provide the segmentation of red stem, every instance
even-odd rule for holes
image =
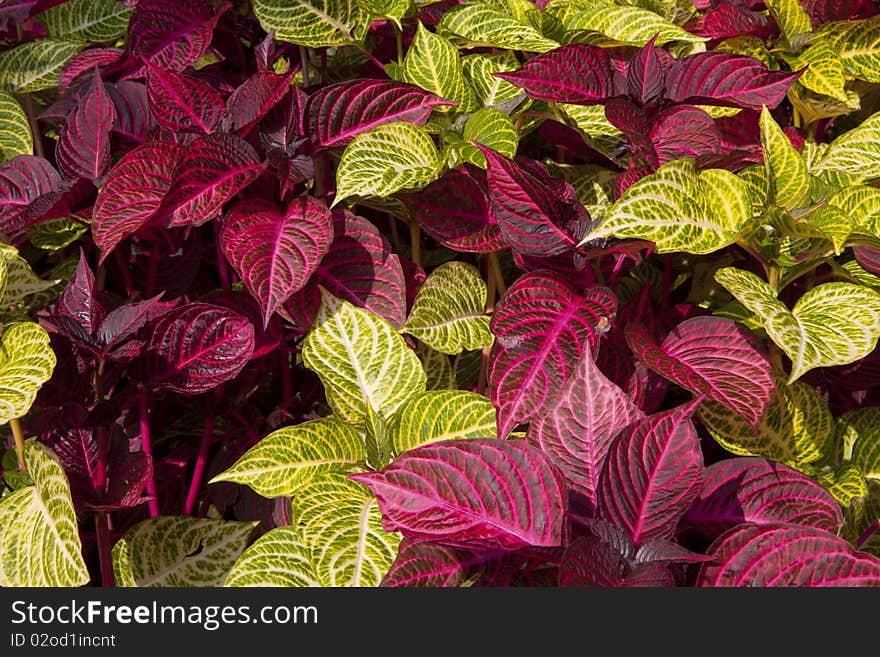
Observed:
[[[112,559],[111,555],[112,545],[109,526],[109,515],[105,512],[98,512],[95,517],[97,545],[99,556],[101,578],[103,587],[115,587],[115,579],[112,566]]]
[[[222,251],[220,237],[221,228],[219,223],[215,220],[213,223],[215,243],[216,253],[218,264],[219,275],[222,289],[226,291],[231,289],[230,277],[225,256]]]
[[[876,521],[871,525],[868,528],[858,539],[856,542],[856,547],[859,548],[876,532],[880,529],[880,521]]]
[[[146,389],[140,390],[139,401],[140,429],[142,448],[144,452],[150,459],[152,466],[151,475],[147,482],[146,487],[147,493],[151,498],[148,503],[148,506],[151,517],[157,517],[159,514],[159,507],[155,477],[155,462],[153,458],[150,435],[149,416],[149,410],[150,398],[149,393]]]
[[[191,515],[194,510],[207,462],[209,449],[213,438],[214,422],[214,416],[209,414],[206,418],[196,463],[183,511],[184,515]]]
[[[117,249],[114,252],[114,256],[121,275],[127,296],[131,299],[134,295],[135,291],[133,280],[127,263],[121,251]]]

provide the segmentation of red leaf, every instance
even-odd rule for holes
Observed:
[[[226,115],[227,119],[224,127],[241,135],[246,134],[254,124],[267,115],[282,99],[289,90],[295,71],[282,76],[270,71],[256,73],[239,86],[229,97],[226,102]]]
[[[110,162],[110,133],[116,118],[116,110],[102,82],[98,68],[96,67],[91,85],[88,91],[81,95],[76,106],[60,129],[55,155],[59,169],[64,176],[72,179],[83,178],[99,184]]]
[[[230,7],[229,3],[221,4],[216,13],[207,0],[189,0],[182,2],[175,0],[139,0],[129,22],[129,50],[133,55],[151,60],[153,64],[167,70],[180,71],[197,61],[206,51],[211,41],[214,27],[220,16]]]
[[[210,134],[218,127],[225,113],[225,104],[223,99],[210,85],[197,79],[172,71],[165,71],[148,63],[147,88],[150,109],[157,123],[163,128],[172,133],[184,133],[193,132]]]
[[[432,542],[404,540],[401,544],[394,562],[382,580],[380,586],[385,587],[457,587],[464,582],[466,574],[465,564],[461,561],[453,548]]]
[[[61,177],[48,161],[41,157],[28,155],[17,155],[0,166],[0,236],[5,241],[16,243],[24,236],[29,224],[22,220],[30,205],[41,196],[55,192],[61,187]]]
[[[78,76],[91,71],[96,67],[104,66],[116,63],[124,56],[124,51],[118,48],[108,47],[97,47],[88,49],[76,55],[66,63],[59,77],[58,85],[60,94],[65,94],[70,86]]]

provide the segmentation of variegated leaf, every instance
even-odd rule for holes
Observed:
[[[829,30],[827,37],[831,42],[833,47],[843,62],[850,75],[867,82],[880,83],[880,17],[874,16],[867,19],[850,21],[846,23],[832,24],[828,27],[843,27],[838,30]],[[827,36],[822,34],[822,39]]]
[[[871,479],[880,480],[880,407],[875,406],[856,409],[843,414],[838,420],[838,434],[843,445],[844,458],[856,465],[864,476]]]
[[[808,67],[797,81],[811,91],[829,96],[844,103],[849,101],[845,88],[846,76],[844,62],[835,50],[826,40],[817,39],[801,54],[797,64],[798,68],[805,66]]]
[[[460,390],[428,391],[411,399],[401,407],[392,420],[389,429],[394,450],[397,454],[429,443],[452,439],[493,438],[497,436],[497,430],[495,409],[488,398],[472,392]]]
[[[789,210],[801,207],[807,204],[810,198],[810,180],[807,170],[806,164],[765,106],[762,109],[760,119],[761,141],[768,178],[771,182],[772,197],[778,205]]]
[[[545,52],[559,46],[559,43],[547,38],[529,24],[521,22],[504,10],[490,2],[479,1],[464,3],[447,11],[438,25],[438,32],[462,42],[468,46],[482,46],[534,52]]]
[[[880,112],[877,112],[854,128],[842,134],[832,141],[824,156],[814,166],[815,171],[840,170],[849,174],[871,178],[880,177]]]
[[[423,24],[419,22],[416,33],[403,61],[402,76],[403,80],[443,98],[459,103],[457,110],[461,112],[471,112],[477,108],[476,96],[464,77],[461,58],[455,46],[444,37],[428,30]]]
[[[706,38],[694,35],[647,9],[632,6],[608,5],[599,5],[579,11],[571,16],[565,24],[566,29],[570,31],[586,30],[600,33],[617,43],[642,47],[656,35],[656,45],[662,45],[671,41],[679,41],[693,43],[706,42]]]
[[[124,36],[133,10],[133,4],[112,0],[68,0],[38,15],[37,20],[44,25],[49,37],[83,41],[96,43],[111,42]]]
[[[520,64],[513,52],[507,51],[500,53],[481,53],[466,55],[461,59],[462,67],[465,78],[473,89],[479,102],[483,106],[492,106],[514,98],[523,93],[520,89],[507,81],[492,75],[497,72],[506,72],[513,71],[519,68]]]
[[[39,324],[32,322],[20,322],[6,326],[0,339],[0,424],[4,424],[27,413],[33,403],[40,388],[51,376],[56,364],[56,357],[49,345],[49,335]]]
[[[27,116],[15,97],[5,92],[0,92],[0,164],[18,155],[30,155],[33,151],[33,139]]]
[[[273,529],[262,536],[243,552],[230,571],[224,583],[225,587],[316,587],[320,585],[311,562],[311,552],[303,543],[296,526],[281,526]]]
[[[473,113],[465,123],[462,133],[463,143],[457,146],[458,153],[466,160],[482,168],[486,168],[486,160],[483,154],[472,142],[481,144],[511,158],[516,154],[519,140],[518,134],[513,122],[508,115],[494,108],[484,108]]]
[[[18,93],[41,91],[57,86],[60,73],[67,62],[86,46],[82,42],[63,39],[53,39],[45,38],[12,48],[0,54],[0,90],[10,91]]]
[[[447,355],[433,349],[423,344],[419,344],[416,349],[416,353],[419,358],[427,377],[426,388],[428,391],[437,390],[449,390],[457,388],[451,360]]]
[[[5,286],[0,297],[0,307],[7,308],[21,304],[29,295],[47,290],[57,284],[60,280],[44,280],[38,277],[29,264],[24,258],[16,254],[4,254],[2,256],[6,266],[6,275]]]
[[[361,39],[368,23],[357,0],[253,0],[253,10],[263,29],[268,32],[273,31],[275,39],[315,48],[329,46],[346,45]]]
[[[792,44],[799,34],[812,32],[811,19],[798,0],[765,0],[765,4],[773,18],[779,27],[784,37]]]

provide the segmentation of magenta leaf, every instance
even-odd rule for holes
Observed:
[[[132,54],[152,61],[156,66],[169,70],[180,71],[197,61],[206,51],[210,44],[214,27],[221,14],[229,8],[229,3],[221,4],[216,13],[208,0],[189,0],[182,2],[175,0],[139,0],[129,22],[129,50]]]
[[[782,523],[764,525],[742,524],[726,532],[713,543],[708,554],[714,559],[701,568],[697,582],[697,586],[712,587],[880,587],[880,559],[870,554],[858,551],[851,543],[833,533],[822,529]]]
[[[52,313],[51,322],[77,343],[90,344],[105,316],[105,312],[95,295],[95,280],[94,275],[87,262],[82,250],[76,270],[55,305]]]
[[[880,250],[869,246],[859,245],[855,245],[853,249],[854,256],[859,265],[866,270],[876,275],[880,275]]]
[[[869,0],[799,0],[801,4],[810,17],[814,28],[818,28],[825,23],[834,21],[853,20],[870,17],[876,14],[878,10],[876,3]]]
[[[240,201],[230,209],[224,220],[221,241],[223,251],[252,295],[259,301],[263,314],[264,327],[279,306],[306,284],[329,249],[333,236],[333,223],[330,212],[323,202],[308,196],[296,198],[284,208],[264,199]]]
[[[660,375],[698,395],[702,395],[741,416],[754,427],[760,422],[775,388],[770,360],[760,350],[755,340],[748,331],[732,320],[718,317],[705,316],[688,319],[674,328],[661,345],[657,345],[648,331],[640,324],[632,323],[627,326],[626,333],[627,342],[637,358]]]
[[[502,236],[499,228],[491,216],[487,194],[488,184],[485,171],[470,164],[466,164],[449,171],[417,193],[403,194],[399,196],[426,233],[448,248],[464,252],[487,253],[504,249],[507,244]]]
[[[627,530],[634,545],[638,546],[654,539],[669,539],[674,535],[677,524],[699,492],[702,480],[703,460],[698,434],[690,418],[700,398],[689,403],[642,419],[620,433],[610,449],[599,477],[597,496],[598,517]]]
[[[238,375],[250,359],[254,349],[254,327],[246,318],[219,306],[203,303],[189,303],[166,313],[157,320],[150,333],[148,347],[150,351],[148,362],[151,383],[154,387],[186,395],[193,395],[208,391]]]
[[[57,192],[61,186],[61,177],[48,161],[41,157],[29,155],[17,155],[0,166],[0,237],[13,243],[19,243],[30,225],[24,216],[32,203],[42,196]]]
[[[94,47],[86,50],[76,55],[67,62],[59,76],[58,86],[61,93],[65,93],[71,85],[79,76],[92,71],[96,67],[106,66],[118,62],[124,55],[124,51],[118,48],[108,47]]]
[[[656,35],[651,41],[638,51],[629,63],[626,74],[628,97],[643,106],[654,104],[662,98],[665,92],[665,86],[666,68],[670,65],[672,58],[666,51],[654,46]]]
[[[141,328],[145,326],[148,322],[169,310],[168,304],[160,303],[161,293],[149,299],[120,306],[107,313],[99,328],[95,337],[95,342],[101,350],[101,355],[109,360],[118,361],[128,360],[139,355],[145,343],[136,337]]]
[[[560,572],[559,585],[565,587],[592,587],[615,588],[648,587],[670,587],[675,585],[673,574],[666,565],[657,562],[637,563],[623,555],[615,545],[597,536],[583,536],[574,541],[565,551],[559,568]]]
[[[360,79],[330,85],[317,91],[309,98],[304,111],[305,131],[315,146],[328,148],[344,146],[356,136],[380,125],[396,121],[404,121],[418,125],[424,125],[435,106],[455,104],[410,84],[388,80]]]
[[[641,411],[632,404],[625,392],[605,377],[594,362],[589,349],[584,349],[575,370],[560,389],[552,396],[544,410],[532,420],[527,434],[530,441],[542,449],[552,463],[558,467],[565,477],[570,488],[583,495],[595,507],[598,477],[608,451],[617,433],[631,423],[643,417]]]
[[[721,135],[714,121],[703,109],[693,106],[675,106],[662,111],[654,119],[647,137],[656,152],[658,165],[662,165],[673,160],[691,157],[696,158],[718,153],[721,149]]]
[[[245,134],[277,105],[289,90],[295,71],[282,75],[270,71],[256,73],[239,86],[229,97],[226,102],[226,119],[224,127],[239,134]]]
[[[172,183],[172,173],[185,148],[173,142],[154,141],[140,146],[129,152],[109,171],[97,197],[93,214],[92,233],[96,244],[101,250],[101,261],[123,240],[149,222],[157,212]]]
[[[381,471],[350,475],[352,479],[366,485],[376,495],[386,531],[399,531],[406,537],[454,543],[480,544],[511,549],[527,546],[558,546],[563,541],[563,519],[568,507],[562,478],[538,449],[522,441],[505,441],[496,439],[443,440],[406,451]]]
[[[489,326],[496,337],[490,355],[488,377],[491,398],[497,412],[499,437],[505,437],[518,423],[527,422],[545,409],[552,395],[562,388],[574,371],[586,348],[596,351],[600,333],[598,327],[613,322],[617,307],[616,298],[609,288],[598,286],[588,288],[582,294],[557,274],[543,270],[522,275],[500,300]]]
[[[219,213],[224,203],[255,180],[264,168],[251,144],[234,135],[218,133],[198,138],[185,149],[173,173],[171,188],[162,205],[163,209],[171,214],[170,226],[198,226],[210,220]]]
[[[254,327],[254,350],[252,358],[256,359],[272,352],[280,346],[285,336],[285,332],[281,320],[278,316],[271,316],[267,326],[263,327],[263,317],[261,309],[257,301],[248,293],[242,290],[225,290],[219,291],[204,298],[205,302],[226,308],[248,319]]]
[[[693,34],[714,39],[751,35],[764,39],[769,36],[773,30],[773,25],[769,18],[765,15],[734,3],[720,5],[708,10],[689,26],[686,29]]]
[[[380,583],[381,587],[453,587],[460,586],[466,578],[466,569],[455,549],[441,544],[425,541],[416,541],[403,539],[394,562]]]
[[[678,61],[668,74],[667,83],[667,96],[669,100],[684,103],[736,107],[760,110],[764,104],[770,109],[775,108],[784,98],[789,88],[801,75],[801,71],[790,73],[782,71],[771,71],[759,60],[752,57],[732,54],[720,51],[711,51],[688,56]]]
[[[844,521],[840,505],[828,491],[809,477],[785,465],[756,457],[738,457],[721,461],[706,468],[703,485],[699,497],[690,508],[685,517],[686,524],[703,535],[712,538],[742,523],[768,524],[773,523],[796,524],[837,533]]]
[[[121,81],[114,84],[105,84],[105,88],[113,103],[116,110],[116,120],[113,126],[113,133],[118,137],[138,145],[144,143],[157,124],[149,108],[148,94],[146,86],[138,82],[126,81]]]
[[[512,248],[524,254],[548,257],[573,250],[590,229],[590,218],[588,212],[577,199],[571,186],[561,181],[550,182],[548,175],[543,180],[518,165],[515,161],[488,148],[478,145],[486,158],[490,206],[490,215],[499,226],[502,234]]]
[[[583,44],[570,44],[533,57],[526,62],[520,69],[510,72],[500,72],[493,74],[525,90],[530,97],[549,102],[591,105],[601,103],[615,95],[611,64],[608,54],[602,47]]]
[[[102,82],[97,66],[89,90],[81,95],[74,110],[68,115],[65,123],[61,126],[55,152],[56,160],[60,171],[65,177],[73,179],[83,178],[99,184],[110,162],[110,134],[116,118],[115,107]]]
[[[172,133],[184,133],[193,132],[210,134],[218,127],[225,113],[225,104],[223,99],[210,85],[195,78],[172,71],[165,71],[148,63],[147,87],[150,110],[156,121],[161,127]]]

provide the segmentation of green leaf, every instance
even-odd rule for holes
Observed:
[[[4,424],[15,418],[20,418],[28,412],[40,388],[51,376],[56,364],[56,358],[49,344],[49,335],[41,326],[33,322],[19,322],[6,327],[0,339],[0,424]]]
[[[489,318],[485,313],[487,294],[486,285],[475,266],[464,262],[452,261],[440,265],[427,278],[420,288],[409,316],[400,330],[413,336],[434,349],[446,354],[454,355],[466,350],[474,350],[491,346],[493,337],[489,329]]]
[[[809,16],[797,0],[765,0],[765,4],[774,20],[789,43],[793,43],[797,35],[812,32],[812,25]]]
[[[318,580],[323,587],[377,587],[396,557],[400,539],[400,534],[385,532],[382,528],[381,516],[376,499],[367,488],[340,475],[329,475],[302,489],[294,501],[303,543],[310,551],[312,564]]]
[[[367,465],[375,470],[381,469],[390,462],[392,448],[391,441],[386,423],[382,417],[368,404],[366,408],[365,425],[365,440]]]
[[[425,390],[426,376],[416,355],[406,344],[402,336],[384,319],[335,296],[321,288],[322,301],[312,328],[303,342],[302,355],[304,365],[318,375],[324,385],[328,403],[339,418],[354,425],[364,423],[367,403],[384,417],[388,417],[409,398]]]
[[[716,272],[716,279],[747,308],[757,316],[768,335],[792,360],[792,370],[788,382],[793,383],[810,369],[851,363],[864,357],[874,349],[880,336],[880,294],[866,287],[849,283],[827,283],[812,288],[799,299],[791,311],[778,299],[773,288],[751,272],[727,267]]]
[[[797,68],[808,67],[798,79],[799,83],[812,91],[829,96],[847,104],[849,99],[845,89],[846,78],[844,63],[830,43],[823,39],[817,39],[811,43],[810,47],[802,53],[797,62]]]
[[[373,19],[387,19],[391,21],[400,29],[402,29],[402,20],[406,17],[414,15],[415,11],[411,0],[358,0],[359,3],[364,13]]]
[[[293,526],[282,526],[273,529],[262,536],[244,551],[230,571],[224,583],[225,587],[316,587],[320,585],[311,562],[310,550],[303,544],[297,528]]]
[[[446,99],[458,102],[457,111],[463,113],[474,111],[477,107],[477,100],[473,90],[465,80],[460,56],[456,47],[443,36],[431,32],[420,22],[412,42],[405,56],[403,64],[403,80]]]
[[[515,126],[509,116],[495,108],[484,108],[473,113],[466,122],[463,129],[462,136],[464,141],[458,149],[464,159],[482,168],[486,168],[485,156],[478,148],[469,142],[473,141],[488,147],[508,157],[513,158],[517,151],[519,139]]]
[[[518,20],[501,8],[490,2],[481,1],[464,3],[447,11],[437,27],[438,32],[461,41],[467,47],[482,46],[542,53],[560,46],[557,42],[545,37],[533,27]]]
[[[247,545],[248,539],[257,521],[243,522],[194,518],[186,516],[160,516],[141,521],[128,530],[112,549],[113,568],[117,586],[136,587],[221,587],[230,570]]]
[[[835,255],[841,255],[843,248],[853,231],[854,226],[850,217],[840,208],[830,205],[817,207],[803,219],[821,233],[822,237],[832,242]]]
[[[405,122],[393,122],[384,124],[356,136],[344,150],[336,173],[337,183],[336,195],[331,207],[348,197],[355,195],[389,196],[395,192],[408,187],[415,187],[434,178],[442,166],[442,160],[429,133],[424,128]]]
[[[27,116],[23,109],[12,95],[4,92],[0,92],[0,164],[18,155],[33,153],[33,140]]]
[[[456,383],[452,367],[452,363],[447,355],[433,349],[420,342],[416,349],[416,353],[426,374],[426,390],[447,390],[456,388]]]
[[[588,144],[600,152],[610,154],[626,139],[622,132],[606,119],[603,105],[586,106],[561,103],[554,105],[583,134]]]
[[[61,70],[70,59],[84,48],[85,44],[78,41],[45,38],[15,47],[0,54],[0,89],[18,93],[39,91],[56,87]]]
[[[847,507],[857,498],[864,497],[868,491],[867,481],[858,466],[849,463],[845,463],[836,468],[817,467],[812,464],[801,464],[798,469],[815,479],[821,485],[829,491],[842,506]]]
[[[213,478],[210,483],[230,481],[247,485],[263,497],[291,496],[301,487],[330,472],[348,472],[365,458],[364,442],[359,432],[353,427],[331,417],[318,419],[279,429],[269,434],[248,450],[227,470]]]
[[[763,164],[756,164],[745,168],[736,175],[748,186],[751,199],[753,206],[757,206],[758,211],[762,211],[767,199],[769,192],[769,185],[767,167]]]
[[[34,483],[0,499],[0,587],[74,587],[89,583],[90,576],[81,553],[82,547],[68,481],[58,459],[50,448],[31,439],[25,443],[24,457],[26,468]]]
[[[523,94],[522,90],[509,82],[493,75],[493,73],[517,70],[521,66],[513,52],[508,51],[500,53],[488,54],[483,53],[467,55],[461,58],[462,70],[467,81],[473,89],[480,104],[484,106],[492,106],[514,98]]]
[[[816,171],[837,169],[850,174],[870,178],[880,177],[880,112],[872,115],[858,126],[839,136],[832,141],[824,157],[815,164]]]
[[[447,390],[426,392],[408,401],[393,418],[390,429],[394,449],[396,454],[430,443],[451,439],[497,438],[496,413],[491,401],[483,396],[472,392],[460,390]]]
[[[876,83],[880,82],[880,17],[875,16],[867,19],[836,24],[844,29],[829,31],[827,35],[847,70],[854,77],[869,82]]]
[[[3,252],[0,256],[5,262],[7,271],[5,284],[0,302],[0,307],[5,309],[20,304],[29,296],[49,289],[61,281],[57,279],[49,280],[43,280],[35,274],[26,260],[15,252]]]
[[[38,15],[37,20],[44,25],[49,37],[98,43],[115,41],[125,35],[133,7],[117,0],[70,0]]]
[[[833,443],[834,435],[834,420],[826,404],[811,387],[799,381],[787,386],[780,376],[769,404],[757,427],[753,428],[741,417],[731,413],[717,402],[705,401],[698,407],[698,416],[713,438],[724,448],[734,454],[742,456],[759,456],[800,468],[803,464],[817,461],[825,456]]]
[[[810,198],[810,180],[804,160],[794,148],[788,138],[773,118],[765,105],[761,110],[760,120],[761,142],[764,153],[772,197],[777,204],[786,209],[790,210],[806,205]]]
[[[872,186],[862,185],[848,185],[827,198],[828,205],[838,208],[852,221],[856,228],[863,230],[880,238],[880,189]]]
[[[864,407],[847,412],[838,419],[838,432],[842,439],[844,454],[844,458],[858,466],[865,477],[880,481],[880,407]]]
[[[584,242],[600,237],[636,238],[655,242],[658,254],[680,251],[696,254],[704,254],[716,251],[734,242],[740,229],[747,223],[752,214],[749,186],[730,172],[718,169],[707,169],[698,173],[691,158],[671,162],[661,167],[654,173],[633,184],[610,209],[605,218]]]
[[[656,46],[672,41],[679,41],[695,43],[705,43],[706,38],[693,35],[671,22],[646,9],[624,6],[612,5],[595,7],[580,11],[571,16],[566,23],[566,29],[570,31],[588,30],[599,33],[620,44],[639,46],[644,46],[657,34]]]
[[[358,0],[253,0],[253,11],[265,31],[274,30],[275,39],[314,48],[345,45],[361,41],[368,25],[367,17],[363,14]]]
[[[33,245],[41,249],[54,252],[66,247],[73,243],[89,229],[88,224],[61,217],[37,224],[28,231],[28,238]]]
[[[851,260],[842,264],[841,267],[854,278],[864,285],[873,288],[880,293],[880,277],[877,276],[867,271],[860,266],[856,260]]]

